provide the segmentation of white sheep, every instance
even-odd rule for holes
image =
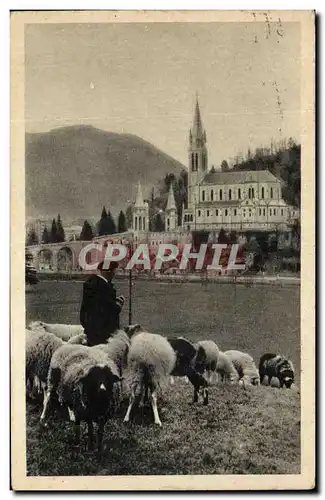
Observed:
[[[128,356],[128,378],[130,389],[129,405],[123,422],[129,422],[131,411],[137,395],[145,398],[150,394],[150,398],[153,411],[155,424],[162,426],[159,416],[157,405],[157,390],[169,376],[175,365],[176,361],[176,356],[174,351],[167,339],[159,335],[146,332],[140,332],[132,338]]]
[[[26,364],[26,384],[30,391],[32,387],[45,392],[48,372],[52,355],[58,348],[64,344],[64,342],[53,334],[42,330],[34,331],[26,330],[25,344],[26,356],[25,360]]]
[[[75,444],[79,445],[80,437],[80,424],[82,420],[86,420],[88,427],[88,448],[93,449],[93,422],[98,422],[97,440],[99,453],[101,453],[104,428],[107,418],[115,410],[115,385],[120,379],[117,366],[100,348],[80,345],[72,345],[67,343],[57,349],[52,357],[48,374],[47,389],[44,399],[43,410],[40,420],[42,424],[46,424],[49,403],[56,392],[60,403],[66,405],[68,409],[70,420],[75,423]]]
[[[214,341],[210,340],[201,340],[196,343],[196,346],[203,348],[206,356],[204,363],[196,362],[195,367],[198,373],[202,373],[205,369],[207,373],[207,379],[210,384],[213,380],[213,374],[216,381],[216,371],[219,353],[219,349],[217,345]]]
[[[230,358],[226,353],[222,352],[219,350],[218,358],[217,362],[216,371],[219,376],[220,376],[222,382],[223,381],[229,381],[233,383],[237,382],[239,377],[238,373],[233,363]]]
[[[42,321],[34,321],[29,324],[29,330],[43,330],[54,334],[58,337],[65,341],[67,341],[72,337],[84,332],[84,328],[80,325],[64,324],[54,324],[46,323]]]
[[[239,383],[244,386],[249,385],[260,385],[260,380],[259,373],[254,362],[253,358],[248,354],[240,351],[234,350],[229,350],[224,353],[231,359],[231,360],[235,367],[239,376]]]
[[[67,343],[72,344],[87,345],[87,338],[86,334],[82,333],[78,333],[80,334],[75,335],[68,340]]]

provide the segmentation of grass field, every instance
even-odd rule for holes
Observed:
[[[76,459],[71,461],[71,444],[73,429],[68,421],[54,419],[48,429],[40,430],[38,423],[40,408],[27,405],[27,466],[29,475],[94,475],[127,474],[294,474],[300,471],[300,403],[299,390],[284,390],[262,387],[246,391],[240,387],[210,387],[210,405],[189,405],[192,395],[191,387],[180,381],[164,390],[159,406],[163,429],[153,427],[151,409],[145,408],[137,414],[134,422],[128,425],[121,423],[127,406],[125,401],[115,418],[107,424],[105,435],[105,454],[100,464],[93,455],[83,453]],[[133,322],[139,322],[150,331],[165,334],[184,335],[193,340],[201,338],[214,339],[222,350],[233,348],[248,351],[257,362],[261,354],[267,351],[283,352],[292,359],[297,369],[297,383],[299,387],[300,348],[299,317],[299,287],[239,286],[224,284],[166,284],[138,281],[133,288],[134,304]],[[50,322],[78,323],[82,283],[42,282],[26,296],[26,321],[41,319]],[[127,282],[117,283],[118,292],[127,296]],[[122,323],[126,325],[127,311],[123,312]]]

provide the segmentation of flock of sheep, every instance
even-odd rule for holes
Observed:
[[[43,408],[40,419],[42,425],[46,426],[53,401],[67,408],[70,420],[75,423],[75,445],[80,443],[80,422],[85,421],[88,427],[88,449],[94,449],[94,431],[93,424],[97,423],[97,450],[101,453],[105,422],[114,414],[125,392],[129,395],[129,404],[123,422],[129,422],[134,405],[140,402],[150,401],[153,411],[155,424],[161,426],[157,403],[157,392],[167,379],[174,384],[174,377],[184,377],[193,385],[194,393],[193,402],[197,402],[202,395],[203,404],[208,404],[208,386],[213,383],[238,383],[246,387],[262,384],[290,388],[294,381],[294,369],[291,361],[282,356],[268,353],[261,357],[258,370],[251,355],[235,350],[221,352],[216,343],[210,340],[202,340],[194,343],[183,337],[166,337],[144,331],[140,325],[131,325],[116,331],[105,343],[91,347],[87,347],[87,339],[80,325],[49,324],[39,321],[31,323],[26,331],[26,386],[27,396],[31,398],[41,394],[43,398]]]

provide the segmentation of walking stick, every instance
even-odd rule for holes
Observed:
[[[130,267],[129,272],[129,325],[133,324],[132,323],[132,270]],[[132,242],[130,245],[130,259],[132,258],[133,248]]]

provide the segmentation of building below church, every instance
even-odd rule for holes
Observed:
[[[281,192],[281,180],[276,177],[268,170],[252,171],[222,171],[208,168],[207,136],[202,123],[199,105],[197,98],[195,108],[193,125],[189,133],[188,162],[188,206],[182,210],[182,227],[177,226],[177,210],[171,185],[165,212],[165,231],[170,235],[169,241],[194,230],[200,230],[218,232],[222,227],[226,232],[233,231],[239,232],[256,231],[288,231],[290,226],[299,216],[299,209],[288,205],[283,199]],[[133,211],[133,230],[139,237],[141,233],[148,232],[149,224],[149,205],[143,201],[140,183]]]

